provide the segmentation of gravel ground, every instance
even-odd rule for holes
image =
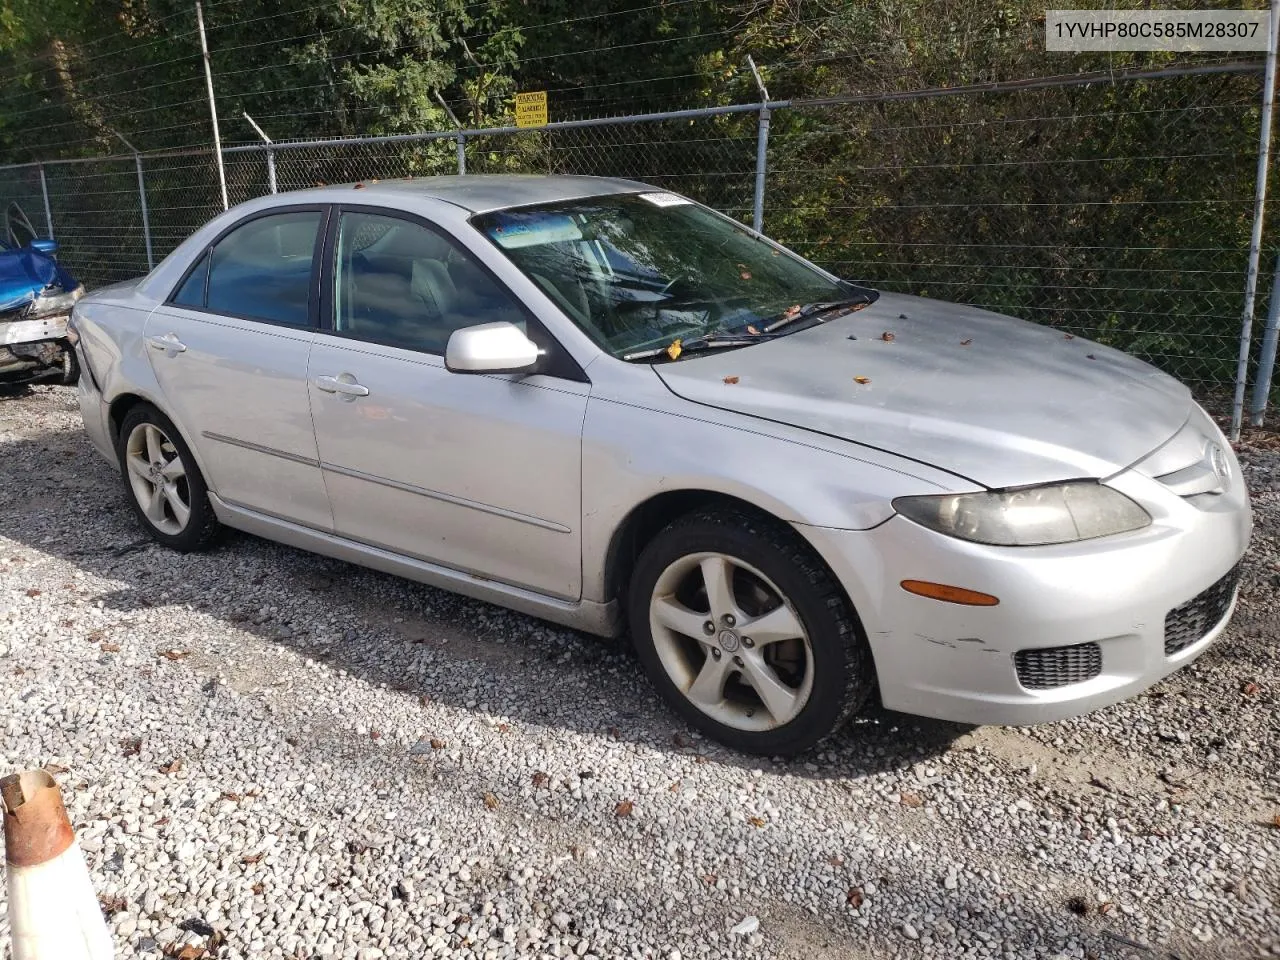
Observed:
[[[70,390],[41,387],[0,407],[0,771],[48,764],[58,773],[122,957],[194,956],[353,957],[964,957],[1229,958],[1280,955],[1280,657],[1280,438],[1265,434],[1241,451],[1255,499],[1257,528],[1235,624],[1210,653],[1144,696],[1081,719],[1030,729],[966,728],[872,710],[826,751],[788,764],[741,757],[692,735],[658,702],[629,650],[484,604],[240,535],[209,555],[181,556],[149,544],[131,518],[115,473],[88,447]]]

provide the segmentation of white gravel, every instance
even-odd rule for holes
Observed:
[[[157,957],[194,943],[221,957],[778,957],[1233,958],[1280,954],[1280,718],[1280,437],[1242,451],[1257,506],[1257,529],[1236,624],[1210,653],[1145,696],[1082,719],[1031,729],[962,728],[880,712],[860,720],[831,749],[792,764],[738,756],[692,735],[658,703],[633,656],[621,647],[404,581],[238,535],[211,555],[180,556],[149,544],[131,518],[115,474],[88,448],[70,390],[44,387],[0,406],[0,772],[55,764],[122,957]]]

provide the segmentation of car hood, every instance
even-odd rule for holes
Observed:
[[[14,251],[0,251],[0,312],[11,311],[23,306],[31,301],[48,285],[58,277],[58,270],[55,260],[34,250],[25,249]]]
[[[653,367],[672,392],[690,401],[795,426],[880,449],[941,468],[986,487],[997,488],[1088,477],[1105,478],[1131,465],[1172,436],[1188,420],[1193,404],[1189,391],[1176,380],[1121,352],[1038,325],[962,305],[885,292],[868,308],[775,340]]]

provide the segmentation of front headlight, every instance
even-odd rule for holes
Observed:
[[[64,292],[57,288],[48,288],[32,301],[27,310],[26,317],[30,319],[36,319],[48,316],[54,316],[69,313],[77,301],[85,295],[83,285],[77,285],[73,290]]]
[[[895,498],[892,505],[900,514],[932,530],[967,541],[1001,546],[1028,546],[1075,542],[1139,529],[1150,524],[1151,518],[1141,506],[1116,490],[1095,481],[1074,481],[1065,483],[1014,490],[950,495]]]

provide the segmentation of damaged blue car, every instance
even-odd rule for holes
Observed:
[[[36,383],[72,384],[79,378],[75,353],[67,339],[67,322],[72,308],[84,292],[83,288],[56,260],[57,242],[39,237],[18,204],[11,203],[5,213],[4,236],[0,240],[0,388]]]

